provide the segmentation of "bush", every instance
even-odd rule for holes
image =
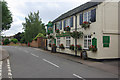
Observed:
[[[59,47],[61,49],[65,49],[64,45],[62,44],[60,44]]]
[[[10,43],[9,39],[5,39],[3,42],[4,45],[8,45]]]
[[[74,50],[74,45],[73,44],[69,46],[71,47],[68,49],[73,50]]]
[[[14,38],[15,39],[11,39],[11,43],[12,42],[16,44],[18,41],[18,40]]]

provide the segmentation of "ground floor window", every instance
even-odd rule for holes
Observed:
[[[70,47],[71,41],[71,37],[66,37],[66,47]]]
[[[60,43],[60,37],[58,37],[57,40],[57,47],[59,47]]]
[[[84,49],[89,49],[89,46],[91,46],[91,35],[85,35],[84,38]]]

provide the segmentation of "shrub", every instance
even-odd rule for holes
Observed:
[[[89,50],[93,51],[91,52],[96,52],[97,51],[97,47],[94,45],[95,46],[91,45],[89,48]]]
[[[74,31],[70,33],[71,37],[75,38],[73,39],[78,39],[83,37],[83,32],[79,31],[81,32],[75,31]]]
[[[69,46],[71,47],[68,49],[73,50],[74,50],[74,45],[73,44]]]
[[[61,31],[58,29],[57,28],[55,32],[58,33]]]
[[[82,28],[84,28],[85,29],[90,27],[90,23],[86,21],[84,23],[83,21]]]
[[[62,44],[60,44],[59,47],[61,49],[65,49],[64,45]]]
[[[49,47],[51,47],[51,44],[49,44]]]
[[[70,27],[68,26],[64,28],[64,31],[70,31]]]
[[[82,46],[80,45],[76,45],[76,49],[78,50],[82,50]]]
[[[15,39],[11,39],[11,43],[12,42],[16,44],[18,41],[18,40],[14,38]]]
[[[5,39],[3,42],[3,45],[8,45],[10,43],[9,39]]]

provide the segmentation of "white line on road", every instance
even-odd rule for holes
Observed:
[[[79,76],[80,75],[73,74],[74,76],[83,80],[85,80],[85,79]]]
[[[12,74],[11,70],[10,63],[9,59],[7,59],[7,63],[8,73],[8,78],[12,79]]]
[[[0,61],[0,80],[2,79],[2,61]]]
[[[36,57],[40,57],[36,55],[31,53],[31,55],[35,56]]]
[[[49,63],[58,68],[61,68],[59,66],[45,59],[42,59],[46,62]]]

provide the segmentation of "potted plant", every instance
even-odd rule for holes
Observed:
[[[95,46],[91,45],[89,48],[90,51],[95,52],[97,51],[97,47],[94,45]]]
[[[76,49],[80,51],[82,50],[82,46],[80,45],[76,45]]]
[[[61,49],[65,49],[64,45],[62,44],[60,44],[59,47]]]
[[[57,48],[56,44],[52,44],[52,51],[50,52],[56,53],[56,48]]]
[[[52,35],[48,35],[48,39],[54,39],[54,36]]]
[[[71,37],[75,38],[73,39],[78,39],[83,37],[83,32],[79,31],[81,32],[75,31],[74,31],[70,33]]]
[[[51,44],[49,44],[49,47],[51,47]]]
[[[58,29],[56,29],[55,32],[58,33],[61,31]]]
[[[74,45],[73,44],[69,46],[71,47],[68,49],[73,50],[74,50]]]
[[[64,31],[70,31],[70,27],[68,26],[64,28]]]
[[[90,23],[86,21],[84,22],[83,23],[81,26],[83,26],[81,27],[85,29],[90,27]]]

